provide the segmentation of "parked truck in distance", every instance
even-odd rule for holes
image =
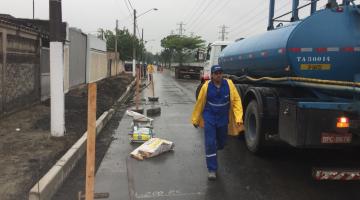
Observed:
[[[175,78],[178,79],[193,79],[195,80],[199,78],[203,67],[201,63],[187,63],[180,66],[180,65],[173,64],[172,67],[174,68],[175,74]]]

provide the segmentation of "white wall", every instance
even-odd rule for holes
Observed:
[[[87,83],[95,82],[103,79],[107,77],[108,68],[107,65],[106,43],[105,41],[100,39],[93,35],[88,35],[87,40]]]

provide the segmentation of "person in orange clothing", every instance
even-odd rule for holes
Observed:
[[[219,65],[216,65],[211,67],[211,81],[207,81],[203,84],[196,102],[192,116],[192,123],[196,129],[200,126],[204,127],[205,133],[206,160],[208,171],[208,180],[215,180],[217,175],[216,172],[218,167],[217,158],[217,150],[220,150],[224,148],[226,143],[228,133],[231,135],[238,135],[243,128],[243,112],[241,100],[237,90],[235,86],[231,80],[223,78],[222,69]]]

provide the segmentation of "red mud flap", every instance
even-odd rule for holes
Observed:
[[[314,179],[320,181],[325,180],[329,180],[348,181],[356,181],[360,180],[360,169],[313,169],[312,175]]]

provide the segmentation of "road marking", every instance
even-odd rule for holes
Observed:
[[[201,192],[183,193],[178,190],[170,190],[166,192],[162,191],[159,191],[147,192],[143,194],[141,194],[135,193],[135,198],[138,199],[147,199],[163,197],[172,197],[189,196],[201,196],[205,194],[202,192]]]

